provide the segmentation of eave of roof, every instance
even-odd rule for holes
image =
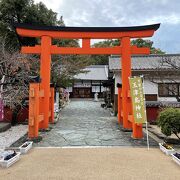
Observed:
[[[175,53],[177,54],[173,53],[175,54],[156,54],[142,55],[133,55],[130,57],[169,57],[176,56],[180,56],[180,53]],[[120,55],[111,55],[110,58],[115,58],[122,57]]]
[[[158,66],[160,65],[159,62],[160,58],[172,58],[172,60],[176,60],[176,62],[180,64],[180,54],[162,54],[164,55],[156,54],[152,54],[148,55],[133,55],[132,58],[132,70],[135,71],[151,71],[160,70],[165,72],[166,71],[174,71],[176,70],[168,66]],[[115,55],[113,55],[109,57],[109,69],[112,71],[121,71],[121,56]]]
[[[58,31],[75,32],[117,32],[134,31],[139,31],[150,30],[154,30],[156,31],[160,26],[160,24],[156,24],[140,26],[121,27],[77,27],[59,26],[47,26],[35,24],[29,24],[19,23],[15,23],[12,25],[16,28],[28,29],[33,30],[39,30],[54,31]]]

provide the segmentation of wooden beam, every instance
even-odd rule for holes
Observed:
[[[121,53],[121,47],[117,46],[118,47],[102,48],[87,48],[89,47],[83,48],[84,47],[80,48],[68,47],[63,47],[51,46],[51,54],[110,54],[108,55],[115,54],[120,55]]]
[[[21,53],[26,54],[40,54],[41,52],[41,46],[40,45],[36,45],[33,47],[28,46],[24,47],[26,46],[21,47]]]
[[[114,47],[100,48],[90,48],[90,40],[88,39],[84,39],[83,42],[83,46],[82,48],[70,47],[59,47],[55,45],[52,45],[51,48],[51,54],[107,54],[112,55],[110,54],[117,55],[121,55],[122,48],[119,46]],[[29,47],[31,46],[23,47],[21,49],[21,53],[28,54],[41,54],[41,46],[39,45],[34,46],[36,47]],[[132,55],[137,54],[150,54],[150,49],[148,48],[139,48],[135,46],[131,46],[131,53]]]
[[[140,54],[144,55],[142,54],[150,54],[150,48],[143,47],[139,48],[136,46],[131,46],[131,54],[133,55]]]

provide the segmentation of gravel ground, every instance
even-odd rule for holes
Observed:
[[[166,155],[156,148],[151,148],[148,152],[147,148],[125,148],[127,147],[114,148],[109,148],[33,148],[27,155],[21,156],[20,161],[13,165],[12,167],[5,169],[0,168],[0,179],[5,180],[180,180],[180,171],[179,167],[176,163],[172,161],[171,157]]]
[[[4,132],[0,133],[0,149],[5,149],[3,148],[8,147],[15,142],[20,138],[26,134],[28,130],[28,126],[26,125],[18,125],[16,126],[12,126],[11,128]]]

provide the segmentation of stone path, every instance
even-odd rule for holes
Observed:
[[[131,132],[123,132],[119,126],[117,122],[117,117],[110,116],[110,111],[101,107],[101,102],[95,102],[91,100],[77,100],[75,101],[71,101],[70,104],[65,107],[62,111],[60,119],[55,125],[52,125],[51,131],[40,134],[43,136],[43,140],[34,146],[40,146],[45,147],[50,146],[54,147],[71,146],[146,146],[146,139],[138,140],[133,140],[131,137]],[[150,138],[150,145],[153,146],[158,145],[155,141]]]

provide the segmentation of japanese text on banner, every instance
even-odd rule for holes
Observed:
[[[140,77],[134,77],[129,79],[130,83],[130,89],[132,101],[133,110],[134,122],[137,123],[145,123],[146,121],[146,113],[145,109],[144,94],[143,89],[142,78]]]

